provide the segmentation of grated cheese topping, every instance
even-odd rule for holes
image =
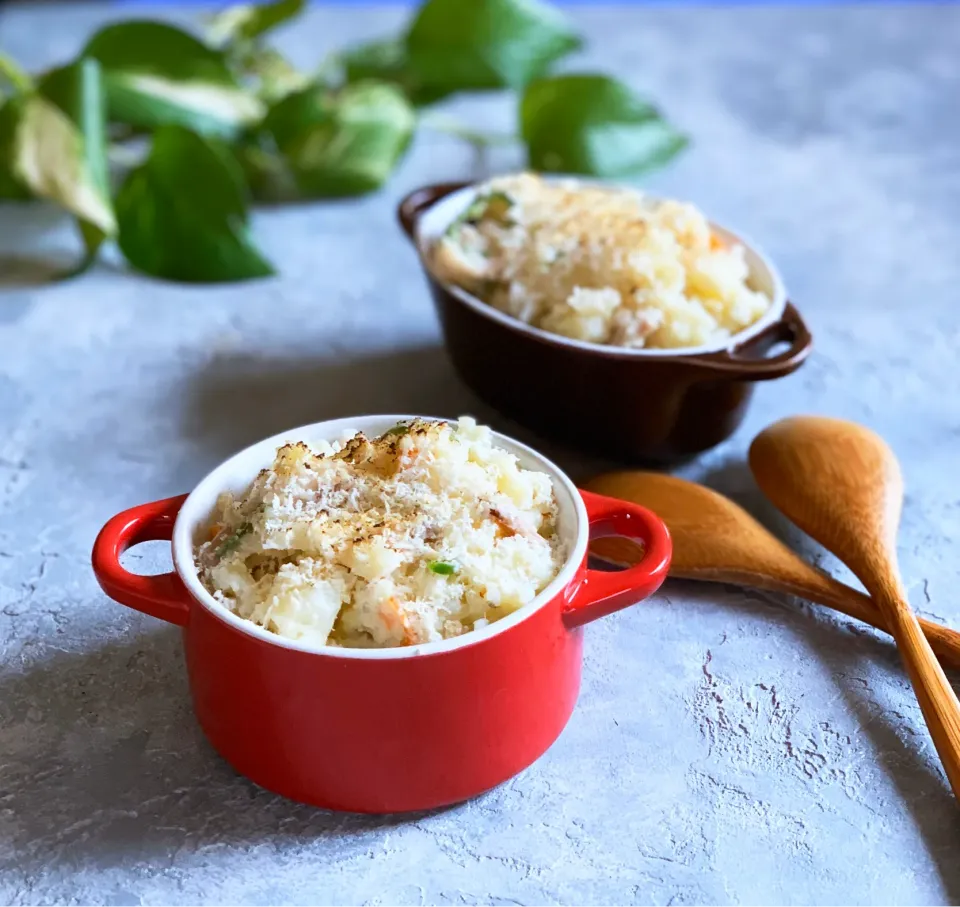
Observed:
[[[273,466],[261,472],[243,496],[221,495],[207,540],[196,549],[199,577],[215,599],[238,615],[280,635],[310,643],[358,647],[388,647],[433,642],[486,626],[528,603],[558,574],[566,555],[556,530],[557,505],[550,476],[521,467],[515,455],[495,446],[491,431],[464,417],[456,425],[422,420],[400,425],[373,440],[358,432],[340,445],[294,443],[278,449]]]
[[[530,173],[493,179],[479,189],[474,201],[429,251],[431,267],[439,279],[460,286],[496,308],[528,324],[580,341],[630,348],[681,348],[721,342],[753,324],[770,308],[771,298],[751,286],[743,246],[728,244],[713,233],[705,216],[693,205],[671,200],[653,200],[634,190],[582,185],[572,181],[550,182]]]

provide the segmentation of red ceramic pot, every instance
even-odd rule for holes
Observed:
[[[490,626],[450,640],[405,648],[361,650],[307,646],[278,636],[236,616],[214,600],[199,581],[193,559],[194,542],[202,536],[219,493],[244,490],[258,471],[272,462],[277,447],[291,440],[337,440],[349,429],[377,435],[407,416],[369,416],[308,426],[262,442],[234,456],[206,477],[190,495],[145,504],[120,513],[103,526],[93,549],[93,568],[104,591],[121,603],[182,627],[194,712],[211,743],[235,769],[263,787],[293,799],[335,810],[378,813],[428,809],[468,799],[505,781],[535,761],[558,737],[573,710],[580,684],[583,624],[650,596],[666,577],[672,547],[664,522],[642,507],[578,490],[558,467],[522,444],[498,435],[498,444],[516,454],[523,464],[551,475],[560,508],[558,524],[570,554],[559,575],[533,602]],[[588,540],[605,535],[621,535],[640,541],[646,552],[638,565],[615,574],[587,570]],[[171,539],[175,571],[160,576],[136,576],[120,566],[119,557],[130,546],[154,539]]]

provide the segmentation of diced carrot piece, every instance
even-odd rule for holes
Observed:
[[[400,614],[399,603],[395,597],[391,596],[380,607],[381,616],[386,624],[391,628],[395,627],[400,620]]]

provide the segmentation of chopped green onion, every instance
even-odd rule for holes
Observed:
[[[457,572],[454,564],[436,561],[429,564],[429,569],[434,573],[440,575],[451,575]]]
[[[458,223],[465,223],[473,225],[483,217],[487,209],[487,197],[478,197],[467,207]]]
[[[253,531],[253,525],[249,522],[245,522],[239,527],[237,531],[221,544],[217,551],[218,557],[221,558],[237,549],[244,537]]]
[[[384,432],[383,437],[385,438],[391,436],[401,436],[407,434],[410,430],[410,426],[404,423],[400,423]]]
[[[477,197],[467,208],[457,223],[464,223],[474,225],[483,218],[488,218],[504,226],[512,226],[513,222],[506,216],[514,203],[511,197],[502,191],[494,191],[489,194]]]
[[[504,226],[510,227],[514,225],[513,220],[508,217],[507,214],[514,204],[513,200],[510,196],[503,192],[498,191],[490,194],[487,200],[487,207],[485,215]]]

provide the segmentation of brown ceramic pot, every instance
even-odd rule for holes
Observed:
[[[756,324],[719,347],[688,350],[632,350],[575,341],[537,329],[497,310],[458,287],[443,284],[435,278],[428,267],[427,248],[471,201],[473,189],[469,183],[447,183],[423,187],[409,194],[398,207],[399,222],[417,250],[441,323],[447,347],[456,370],[476,394],[502,414],[544,436],[585,452],[633,462],[662,463],[687,459],[727,439],[743,420],[756,381],[778,379],[798,369],[811,350],[812,338],[797,309],[788,302],[776,269],[750,242],[716,224],[711,226],[720,236],[744,244],[752,282],[773,297],[772,309]],[[769,357],[774,347],[787,347]]]

